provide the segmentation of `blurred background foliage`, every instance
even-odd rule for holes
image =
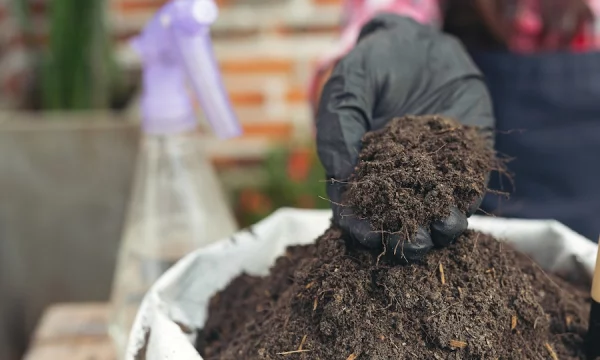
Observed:
[[[31,79],[32,92],[29,109],[42,110],[63,110],[124,109],[137,91],[138,79],[131,77],[128,72],[119,68],[108,23],[108,12],[109,0],[55,0],[47,1],[48,36],[42,47],[36,39],[37,23],[31,9],[34,0],[10,0],[16,18],[30,55],[28,59],[34,74]],[[274,147],[258,165],[265,179],[260,186],[248,185],[228,190],[233,193],[237,216],[241,226],[249,225],[263,218],[279,207],[286,206],[305,208],[328,208],[323,182],[324,174],[313,145],[274,145]]]
[[[31,0],[12,0],[13,11],[17,15],[21,32],[32,53],[29,58],[35,76],[33,77],[31,107],[41,110],[78,110],[122,108],[125,101],[122,97],[127,97],[122,75],[114,56],[110,33],[107,28],[107,13],[106,0],[64,0],[48,2],[48,38],[47,45],[41,48],[31,45],[35,38],[32,25]]]
[[[241,226],[248,226],[260,220],[275,210],[281,207],[291,207],[312,209],[317,208],[326,209],[330,207],[326,197],[324,180],[325,172],[317,156],[315,146],[302,145],[298,146],[286,145],[277,147],[270,152],[262,165],[266,178],[264,185],[244,188],[236,192],[235,201],[236,214]]]
[[[41,69],[41,98],[43,108],[53,110],[77,110],[109,107],[111,95],[117,86],[118,73],[115,60],[112,55],[109,33],[106,29],[104,0],[64,0],[51,2],[50,29],[49,46],[43,57]]]

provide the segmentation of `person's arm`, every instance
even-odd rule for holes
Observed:
[[[377,15],[382,13],[393,14],[412,19],[422,24],[438,27],[441,23],[441,11],[439,5],[440,0],[423,0],[417,1],[397,0],[379,1],[357,0],[344,0],[342,7],[342,31],[337,43],[318,59],[317,68],[312,80],[309,97],[312,108],[316,112],[322,88],[339,60],[348,54],[355,46],[362,27]]]
[[[361,31],[357,45],[336,64],[330,77],[323,89],[317,113],[317,143],[319,156],[325,168],[328,179],[327,188],[334,214],[334,220],[342,229],[356,240],[369,247],[381,246],[381,236],[370,228],[368,221],[357,218],[348,207],[340,206],[345,182],[354,170],[361,147],[361,139],[366,132],[383,128],[394,116],[439,114],[455,118],[465,124],[478,126],[489,131],[494,125],[490,99],[481,75],[456,39],[443,34],[434,28],[422,25],[408,18],[390,14],[381,14],[368,23]],[[441,246],[447,245],[467,228],[467,215],[452,207],[448,218],[420,229],[414,240],[404,244],[404,256],[411,261],[420,258],[435,244]],[[396,236],[391,240],[397,242],[407,240]]]

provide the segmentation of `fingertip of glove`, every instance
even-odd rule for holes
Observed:
[[[485,191],[481,196],[477,197],[470,206],[467,211],[467,218],[471,217],[472,215],[476,213],[479,209],[480,208],[485,196]],[[486,188],[489,182],[490,175],[489,172],[486,176],[484,182]]]
[[[342,216],[339,223],[342,230],[352,237],[352,239],[369,248],[375,248],[382,245],[380,233],[373,231],[368,221],[359,219],[353,215]]]
[[[471,217],[474,213],[475,214],[480,207],[483,200],[483,197],[476,199],[471,205],[467,211],[467,215],[466,213],[467,218]]]
[[[410,263],[419,261],[433,248],[434,244],[428,231],[420,227],[415,237],[409,241],[407,241],[398,235],[395,235],[389,238],[387,244],[388,250],[393,257],[402,261]]]
[[[450,244],[467,229],[468,225],[467,216],[455,207],[451,207],[450,214],[446,219],[432,223],[431,226],[431,237],[435,246],[447,246]]]

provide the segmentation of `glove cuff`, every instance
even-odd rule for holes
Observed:
[[[342,203],[342,196],[345,190],[345,185],[333,179],[329,179],[326,184],[326,192],[330,201],[331,208],[333,212],[333,220],[335,224],[339,225],[340,216],[343,208]]]

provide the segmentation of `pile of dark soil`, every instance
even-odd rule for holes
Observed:
[[[293,271],[302,259],[314,258],[316,250],[314,246],[301,246],[289,247],[284,255],[278,258],[271,270],[270,275],[266,278],[255,277],[244,274],[233,280],[223,292],[217,294],[211,299],[209,307],[209,316],[201,335],[198,339],[198,347],[205,350],[201,352],[208,358],[215,358],[226,349],[233,337],[246,321],[250,320],[258,314],[271,307],[278,299],[281,294],[288,290],[293,283],[292,279]]]
[[[332,228],[313,245],[289,248],[285,256],[279,258],[267,278],[256,278],[244,275],[214,297],[209,310],[209,319],[201,335],[200,352],[206,360],[227,359],[344,359],[349,360],[420,359],[581,359],[582,336],[587,326],[588,309],[587,294],[560,279],[545,273],[528,258],[489,236],[469,231],[448,248],[434,250],[419,264],[399,266],[345,240],[338,229]],[[395,119],[386,129],[366,136],[356,174],[350,181],[346,201],[360,214],[370,219],[373,226],[391,232],[414,232],[416,227],[444,217],[452,203],[465,212],[485,190],[485,175],[494,165],[493,155],[475,130],[439,117]]]
[[[238,280],[216,297],[209,310],[211,316],[203,332],[207,343],[200,351],[206,360],[223,359],[278,359],[282,358],[303,359],[584,359],[581,351],[588,315],[587,293],[554,276],[545,273],[527,257],[486,235],[469,231],[454,245],[447,249],[430,253],[422,264],[406,266],[393,266],[384,262],[376,264],[372,255],[346,245],[339,231],[331,229],[313,245],[293,248],[273,266],[270,277],[260,279],[244,276]],[[239,288],[249,289],[240,297]]]

